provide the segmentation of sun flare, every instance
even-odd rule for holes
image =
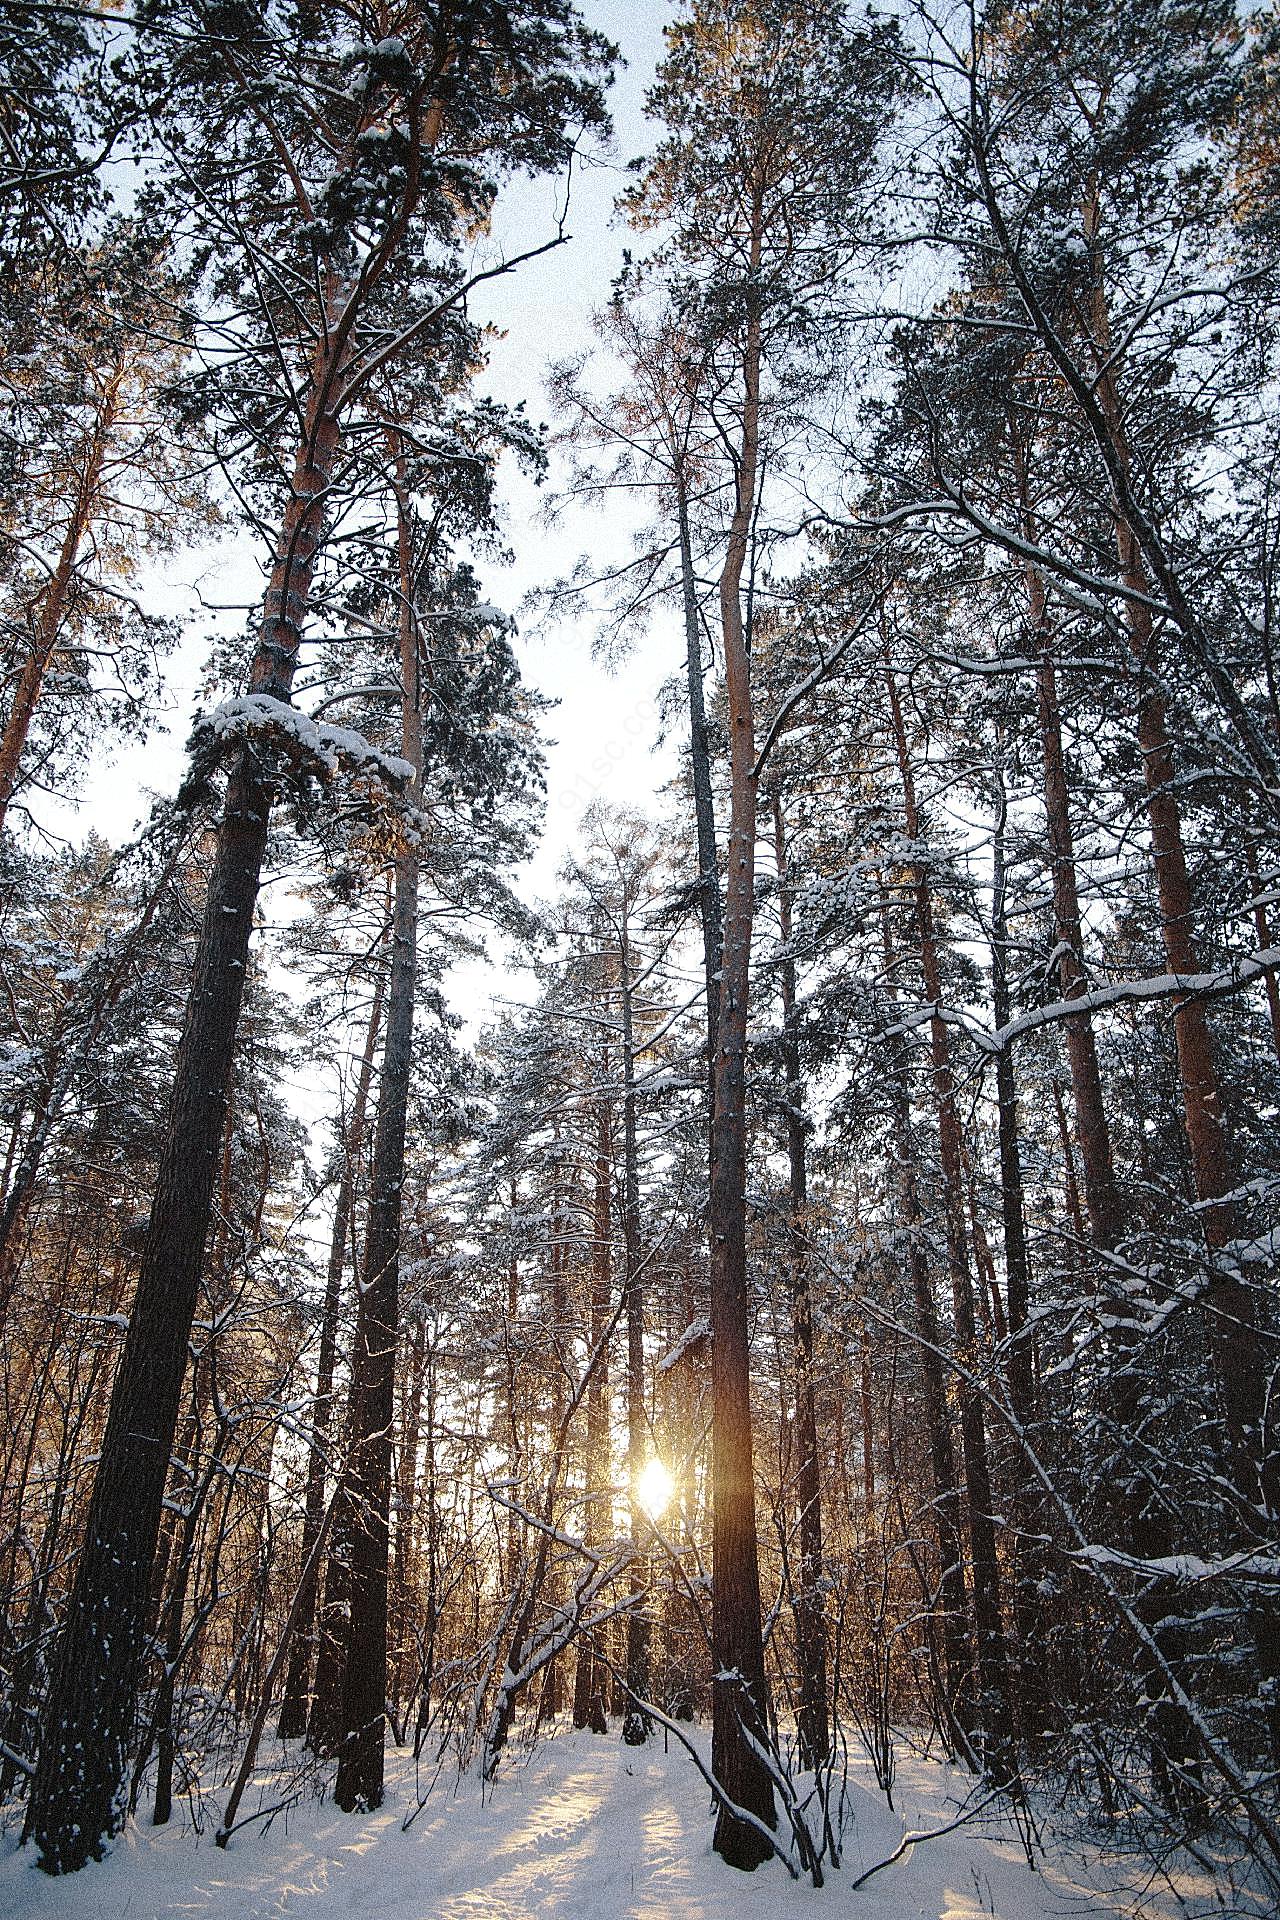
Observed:
[[[672,1475],[663,1461],[655,1457],[648,1461],[637,1476],[635,1486],[638,1503],[651,1520],[659,1520],[668,1506],[674,1491],[675,1482]]]

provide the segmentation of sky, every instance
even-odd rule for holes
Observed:
[[[508,466],[503,490],[510,567],[483,566],[485,594],[522,622],[518,651],[525,680],[558,705],[544,718],[548,763],[547,812],[540,847],[517,884],[526,900],[550,898],[558,870],[575,845],[583,813],[599,799],[643,810],[676,769],[674,746],[656,749],[659,689],[683,660],[683,640],[674,616],[654,627],[627,659],[606,665],[594,656],[599,624],[590,610],[549,620],[526,608],[530,594],[569,574],[584,553],[595,564],[627,556],[631,528],[623,510],[568,511],[551,526],[545,515],[546,496],[565,483],[564,457],[554,453],[548,478],[541,489]],[[569,184],[568,244],[483,287],[471,310],[503,333],[493,342],[485,389],[509,406],[523,401],[531,418],[555,426],[544,381],[550,364],[593,348],[592,313],[606,302],[631,234],[613,212],[615,197],[629,179],[625,162],[652,147],[656,132],[643,113],[643,98],[662,50],[662,25],[673,9],[667,4],[626,5],[624,0],[584,0],[583,16],[621,49],[624,61],[609,99],[616,131],[609,151],[592,153]],[[553,234],[566,200],[563,178],[513,182],[500,197],[490,249],[507,257]],[[501,960],[496,966],[456,965],[447,986],[454,1007],[473,1024],[487,1016],[494,996],[524,997],[529,983]]]
[[[591,313],[606,302],[631,234],[613,214],[613,200],[626,181],[625,162],[653,145],[654,132],[643,116],[643,97],[662,49],[662,23],[672,10],[665,4],[625,5],[619,0],[584,0],[585,19],[621,47],[626,63],[610,96],[615,125],[614,150],[575,170],[570,192],[567,245],[486,286],[472,310],[506,335],[493,343],[487,389],[509,405],[523,400],[534,420],[552,422],[543,376],[549,363],[592,347]],[[682,658],[679,631],[656,629],[633,657],[611,670],[593,659],[596,623],[586,610],[581,619],[560,618],[551,626],[528,619],[520,650],[525,677],[560,706],[546,721],[551,740],[547,828],[529,879],[542,891],[549,890],[585,807],[600,797],[642,805],[673,770],[673,760],[649,753],[656,729],[656,693]],[[506,610],[517,612],[528,593],[571,571],[579,555],[625,557],[629,528],[623,513],[569,513],[558,527],[545,524],[542,496],[563,480],[563,460],[554,457],[551,477],[541,490],[508,470],[506,523],[514,560],[509,569],[486,568],[485,592]],[[563,178],[515,182],[502,195],[492,243],[509,254],[553,233],[566,194]]]
[[[556,705],[544,718],[548,761],[547,819],[538,852],[515,882],[527,901],[549,898],[587,807],[599,798],[643,809],[675,770],[674,745],[656,750],[658,688],[682,662],[682,642],[674,620],[656,626],[628,658],[607,666],[596,658],[597,619],[588,611],[550,621],[528,608],[529,596],[570,571],[584,553],[595,563],[626,557],[630,529],[623,511],[568,511],[552,526],[545,517],[546,496],[564,482],[564,458],[554,454],[548,480],[539,488],[508,466],[501,489],[510,565],[479,561],[483,595],[519,621],[518,652],[525,680]],[[523,401],[532,420],[554,424],[544,379],[550,363],[592,347],[592,312],[606,301],[630,234],[613,213],[614,198],[628,178],[624,164],[654,144],[642,102],[661,51],[666,1],[580,0],[583,17],[620,47],[624,60],[609,98],[616,133],[607,151],[594,150],[575,168],[570,186],[566,245],[484,285],[472,296],[471,314],[496,330],[482,387],[505,404]],[[91,826],[116,842],[128,840],[149,812],[151,794],[173,794],[181,780],[191,719],[198,704],[211,626],[237,626],[260,592],[260,573],[244,547],[249,536],[232,531],[217,547],[170,555],[144,585],[149,604],[183,622],[184,636],[164,671],[163,706],[146,740],[117,746],[91,770],[76,806],[46,805],[40,819],[54,832],[78,841]],[[493,264],[552,236],[565,203],[566,181],[554,178],[511,181],[500,194],[492,234],[477,247],[476,266]],[[491,965],[459,965],[449,980],[450,998],[472,1028],[488,1017],[492,999],[523,987],[500,954]]]

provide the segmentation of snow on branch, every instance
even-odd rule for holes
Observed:
[[[710,1320],[705,1316],[699,1316],[689,1323],[672,1346],[657,1364],[656,1371],[660,1374],[670,1371],[693,1349],[709,1338],[711,1331]]]
[[[221,749],[229,742],[265,736],[283,742],[293,755],[327,781],[342,768],[375,776],[399,792],[409,787],[415,775],[410,761],[382,751],[356,730],[315,720],[288,702],[258,692],[229,699],[198,720],[192,734],[196,749]]]
[[[1139,1557],[1102,1545],[1090,1543],[1070,1550],[1073,1558],[1097,1565],[1108,1565],[1145,1577],[1191,1583],[1227,1578],[1257,1581],[1269,1584],[1280,1583],[1280,1556],[1253,1549],[1210,1560],[1191,1554],[1175,1554],[1153,1557]]]
[[[1268,947],[1248,956],[1241,956],[1217,971],[1188,974],[1166,973],[1119,982],[1028,1010],[995,1031],[981,1026],[966,1010],[940,1003],[919,1003],[882,1031],[884,1039],[906,1036],[936,1017],[959,1029],[981,1051],[993,1057],[1008,1048],[1014,1040],[1031,1031],[1126,1002],[1145,1002],[1170,998],[1205,999],[1233,992],[1280,968],[1280,947]]]

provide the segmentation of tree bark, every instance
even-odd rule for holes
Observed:
[[[343,1693],[343,1734],[334,1799],[343,1811],[374,1810],[383,1800],[388,1631],[388,1558],[395,1367],[399,1328],[399,1272],[407,1115],[415,1011],[420,860],[416,840],[407,836],[396,858],[394,915],[385,1044],[378,1099],[364,1270],[359,1298],[352,1373],[352,1457],[349,1480],[351,1527],[351,1608]],[[413,768],[412,797],[420,799],[422,772],[421,684],[412,525],[401,470],[397,480],[403,756]]]
[[[326,1509],[326,1484],[333,1419],[333,1387],[342,1278],[354,1201],[356,1174],[362,1152],[374,1055],[380,1029],[386,974],[379,966],[350,1118],[342,1139],[342,1168],[335,1203],[323,1304],[312,1431],[308,1460],[300,1565],[312,1565],[312,1549]],[[300,1737],[307,1731],[309,1718],[308,1685],[312,1659],[319,1574],[318,1562],[300,1592],[278,1729],[280,1740]]]
[[[799,1514],[800,1578],[794,1597],[799,1684],[798,1734],[801,1764],[814,1771],[825,1765],[830,1753],[827,1698],[827,1647],[823,1597],[823,1534],[817,1425],[813,1314],[806,1238],[807,1176],[806,1133],[796,1016],[796,969],[793,951],[793,892],[781,798],[776,788],[772,795],[774,850],[779,893],[780,934],[783,952],[780,970],[785,1115],[789,1176],[789,1267],[794,1377],[796,1459],[793,1468]]]
[[[741,596],[758,476],[762,347],[758,294],[751,290],[744,348],[742,432],[735,465],[735,505],[719,587],[731,771],[724,933],[713,1094],[709,1223],[712,1344],[713,1566],[713,1771],[729,1799],[772,1829],[776,1816],[771,1776],[750,1743],[767,1740],[768,1719],[762,1638],[750,1399],[749,1321],[746,1237],[746,1030],[754,904],[757,781],[749,652]],[[764,1834],[720,1801],[713,1844],[726,1863],[751,1871],[770,1854]],[[762,211],[757,198],[752,210],[751,263],[759,266]]]
[[[394,1536],[392,1558],[388,1695],[397,1723],[404,1726],[404,1709],[410,1704],[414,1673],[413,1634],[418,1556],[416,1493],[427,1360],[425,1319],[421,1307],[413,1314],[407,1346],[408,1372],[401,1388],[400,1436],[397,1453]]]
[[[973,1742],[975,1732],[969,1604],[962,1539],[961,1499],[936,1303],[924,1237],[924,1225],[912,1157],[912,1126],[909,1061],[905,1036],[897,1035],[892,1069],[895,1128],[899,1145],[898,1172],[899,1196],[908,1243],[927,1435],[934,1488],[933,1508],[940,1565],[936,1607],[941,1624],[946,1691],[940,1718],[944,1734],[969,1765],[976,1763]],[[896,1011],[897,997],[893,987],[894,957],[887,896],[880,905],[889,1010]]]
[[[713,1103],[718,1019],[719,981],[723,944],[723,931],[708,730],[705,708],[702,642],[691,546],[687,496],[683,470],[677,465],[677,505],[690,729],[690,750],[699,873],[699,897],[705,981],[708,1046],[708,1100]]]
[[[962,1377],[958,1391],[973,1575],[973,1597],[980,1689],[977,1717],[984,1767],[998,1777],[1011,1774],[1013,1763],[1009,1729],[1008,1661],[1001,1607],[988,1450],[981,1395],[977,1387]],[[960,1120],[956,1105],[947,1028],[941,1013],[941,979],[930,886],[925,866],[916,861],[912,889],[916,936],[927,1001],[931,1004],[930,1047],[935,1094],[957,1357],[968,1374],[976,1377],[981,1365],[965,1232]],[[904,828],[911,843],[919,842],[921,826],[898,691],[892,671],[885,673],[904,800]]]
[[[624,1166],[623,1238],[624,1242],[627,1340],[627,1395],[628,1467],[631,1545],[630,1589],[633,1604],[627,1616],[626,1671],[628,1702],[621,1735],[628,1746],[644,1745],[652,1730],[652,1722],[637,1702],[649,1698],[651,1621],[641,1599],[647,1586],[648,1558],[645,1550],[647,1522],[637,1491],[647,1452],[644,1392],[644,1285],[641,1271],[639,1179],[635,1071],[634,1009],[628,910],[625,878],[618,961],[622,1020]]]
[[[124,370],[118,365],[106,382],[77,478],[76,490],[58,558],[43,593],[30,644],[0,738],[0,832],[4,826],[7,810],[18,783],[22,756],[47,672],[59,644],[74,587],[81,549],[99,507],[103,465],[114,428]]]
[[[1043,578],[1038,568],[1029,563],[1024,566],[1031,630],[1036,656],[1037,710],[1043,762],[1045,812],[1053,891],[1056,961],[1060,994],[1066,1002],[1081,997],[1087,990],[1075,852],[1053,647],[1054,635]],[[1091,1015],[1083,1011],[1063,1023],[1091,1235],[1096,1246],[1107,1252],[1118,1246],[1124,1228]],[[1036,538],[1023,446],[1016,433],[1012,437],[1023,529],[1029,539]]]
[[[36,1841],[41,1866],[54,1873],[80,1868],[118,1827],[159,1520],[199,1283],[272,796],[272,779],[248,744],[235,754],[228,783],[133,1311],[114,1388],[79,1561],[56,1660],[23,1835]],[[303,434],[276,552],[249,689],[288,701],[339,442],[346,332],[335,328],[317,348]]]
[[[995,1061],[1009,1352],[1006,1373],[1010,1407],[1020,1433],[1029,1433],[1036,1414],[1034,1341],[1029,1324],[1030,1274],[1025,1221],[1016,1082],[1012,1050],[1003,1047]],[[1038,1483],[1026,1472],[1021,1456],[1015,1456],[1014,1471],[1020,1469],[1017,1497],[1021,1521],[1014,1543],[1013,1604],[1016,1623],[1018,1694],[1023,1728],[1028,1737],[1044,1724],[1048,1707],[1044,1668],[1045,1655],[1042,1592],[1045,1573],[1043,1495]],[[992,925],[992,1012],[997,1030],[1008,1025],[1012,1011],[1007,962],[1008,946],[1005,835],[1007,809],[1003,773],[997,770],[996,816],[993,825]]]
[[[1229,1470],[1241,1507],[1257,1514],[1265,1534],[1280,1513],[1280,1457],[1263,1443],[1269,1381],[1250,1288],[1234,1263],[1212,1259],[1239,1231],[1224,1106],[1205,1002],[1188,994],[1174,1001],[1174,1030],[1186,1130],[1210,1269],[1205,1295],[1211,1350],[1225,1422]],[[1151,582],[1141,536],[1150,534],[1135,503],[1131,460],[1105,284],[1099,268],[1090,292],[1090,317],[1097,368],[1093,384],[1112,484],[1115,538],[1121,580],[1132,596],[1125,601],[1126,631],[1139,683],[1138,742],[1141,753],[1166,966],[1174,974],[1195,973],[1199,959],[1194,928],[1194,907],[1176,789],[1176,765],[1164,696],[1147,677],[1156,656],[1156,636],[1149,602]],[[1101,200],[1095,183],[1087,191],[1082,210],[1085,242],[1096,258],[1101,224]],[[1270,1627],[1259,1650],[1268,1673],[1280,1681],[1280,1630]],[[1273,1746],[1280,1757],[1280,1687],[1276,1685],[1272,1724]]]
[[[611,1316],[612,1268],[612,1143],[608,1092],[608,1047],[602,1048],[601,1085],[595,1103],[595,1140],[590,1317],[591,1351],[599,1351]],[[608,1355],[603,1351],[588,1389],[585,1516],[588,1543],[599,1551],[609,1530],[609,1458]],[[608,1668],[597,1657],[590,1635],[578,1638],[573,1724],[602,1735],[608,1731],[607,1714]]]

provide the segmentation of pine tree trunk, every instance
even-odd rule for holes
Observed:
[[[776,1817],[771,1777],[750,1743],[767,1741],[768,1718],[762,1637],[750,1398],[748,1274],[746,1251],[746,1031],[754,905],[757,782],[749,651],[742,613],[741,595],[758,474],[761,335],[758,299],[751,294],[745,347],[742,431],[735,472],[736,496],[720,590],[731,779],[723,947],[713,1095],[709,1223],[712,1345],[713,1605],[713,1770],[730,1801],[772,1830]],[[727,1863],[749,1871],[770,1855],[770,1845],[761,1830],[720,1801],[713,1845]],[[758,267],[761,208],[753,207],[752,265]]]
[[[1012,1410],[1023,1429],[1030,1425],[1034,1409],[1034,1369],[1032,1343],[1027,1331],[1030,1284],[1019,1135],[1017,1095],[1012,1054],[1007,1046],[997,1054],[996,1077],[1002,1217],[1006,1283],[1007,1329],[1010,1345],[1008,1372]],[[992,983],[993,1011],[997,1030],[1004,1027],[1012,1016],[1007,967],[1008,936],[1004,831],[1006,804],[1001,780],[993,844]]]
[[[973,1576],[973,1598],[981,1695],[977,1711],[985,1768],[1000,1777],[1010,1774],[1014,1762],[1008,1733],[1010,1709],[1007,1653],[1001,1606],[992,1491],[983,1408],[979,1389],[962,1378],[958,1392]],[[976,1377],[981,1365],[964,1221],[961,1137],[946,1024],[941,1015],[942,991],[930,887],[925,867],[916,864],[913,882],[915,928],[926,998],[933,1008],[929,1024],[957,1358],[968,1374]],[[899,697],[893,673],[887,672],[886,679],[904,799],[904,827],[909,842],[919,842],[921,826]]]
[[[797,1456],[793,1468],[799,1514],[800,1579],[794,1597],[799,1684],[798,1734],[801,1764],[814,1772],[826,1764],[830,1751],[827,1700],[827,1648],[823,1598],[823,1536],[814,1361],[814,1328],[806,1234],[807,1180],[806,1131],[796,1020],[796,968],[791,946],[793,934],[793,894],[780,793],[772,795],[775,862],[779,889],[780,934],[783,950],[780,975],[783,1021],[782,1036],[789,1177],[789,1258]]]
[[[974,1762],[975,1709],[973,1695],[969,1605],[962,1540],[961,1499],[946,1378],[941,1355],[941,1334],[924,1236],[925,1228],[911,1155],[913,1133],[908,1052],[905,1036],[897,1035],[892,1069],[895,1131],[899,1146],[898,1177],[900,1204],[908,1242],[927,1435],[934,1488],[934,1516],[940,1565],[936,1611],[940,1618],[947,1694],[940,1717],[944,1734],[968,1764]],[[893,1014],[898,1002],[893,986],[894,954],[886,898],[882,899],[881,916],[889,1009]]]
[[[355,1177],[363,1146],[368,1098],[381,1015],[386,975],[379,967],[351,1113],[341,1144],[342,1166],[335,1204],[326,1276],[311,1440],[309,1452],[300,1558],[302,1568],[312,1563],[312,1549],[326,1510],[326,1484],[333,1419],[333,1387],[342,1280],[355,1191]],[[307,1731],[309,1719],[308,1684],[314,1652],[314,1634],[319,1575],[318,1564],[300,1594],[277,1735],[282,1740],[302,1737]]]
[[[324,1579],[321,1597],[320,1562],[315,1563],[316,1592],[319,1603],[315,1625],[315,1667],[307,1719],[306,1744],[317,1757],[332,1758],[339,1751],[343,1730],[342,1706],[349,1621],[351,1548],[352,1529],[349,1490],[345,1469],[333,1501],[329,1535],[331,1544],[324,1558]],[[344,1463],[351,1459],[353,1409],[349,1387],[343,1411],[341,1458]],[[359,1255],[353,1250],[353,1267],[359,1272]]]
[[[1280,1454],[1263,1443],[1269,1382],[1251,1291],[1234,1262],[1214,1261],[1205,1295],[1210,1343],[1226,1427],[1229,1471],[1241,1504],[1274,1522],[1280,1514]],[[1204,1001],[1188,995],[1174,1002],[1174,1031],[1187,1135],[1205,1239],[1211,1252],[1223,1248],[1238,1230],[1237,1209],[1229,1197],[1234,1185],[1223,1098]],[[1163,695],[1148,683],[1141,682],[1138,726],[1166,968],[1184,976],[1198,971],[1193,902],[1176,789],[1177,772]],[[1155,635],[1150,605],[1150,580],[1137,529],[1116,497],[1115,534],[1121,580],[1133,595],[1125,604],[1126,631],[1138,674],[1143,676],[1155,656]],[[1100,280],[1095,284],[1092,319],[1100,368],[1096,382],[1097,401],[1123,491],[1131,494],[1131,459],[1117,375],[1105,289]],[[1280,1624],[1267,1626],[1258,1651],[1273,1682],[1272,1739],[1280,1759]],[[1094,245],[1100,212],[1095,197],[1085,207],[1086,239]]]
[[[591,1351],[595,1352],[604,1338],[611,1314],[612,1270],[612,1226],[611,1221],[612,1149],[609,1102],[607,1097],[608,1065],[606,1048],[602,1061],[601,1086],[595,1105],[596,1135],[593,1203],[590,1320]],[[599,1551],[609,1533],[609,1382],[607,1353],[602,1355],[587,1392],[586,1515],[588,1544]],[[608,1669],[596,1656],[591,1635],[580,1635],[577,1641],[573,1725],[602,1735],[607,1732]]]
[[[1087,991],[1076,864],[1053,648],[1054,636],[1043,579],[1038,568],[1028,563],[1024,568],[1028,596],[1029,618],[1036,658],[1037,709],[1042,752],[1046,825],[1052,873],[1055,943],[1059,990],[1064,1001],[1076,1000]],[[1064,1031],[1091,1234],[1096,1247],[1109,1252],[1118,1246],[1123,1230],[1123,1215],[1115,1177],[1111,1143],[1091,1015],[1087,1012],[1067,1018]],[[1023,529],[1029,541],[1036,537],[1023,446],[1016,433],[1012,436]]]
[[[1227,1467],[1241,1510],[1249,1516],[1249,1544],[1272,1535],[1280,1506],[1280,1458],[1264,1442],[1269,1373],[1249,1287],[1235,1262],[1212,1259],[1238,1232],[1237,1208],[1228,1197],[1234,1185],[1226,1133],[1223,1097],[1205,1003],[1189,996],[1175,1001],[1174,1032],[1185,1123],[1201,1220],[1212,1265],[1204,1296],[1209,1344],[1226,1429]],[[1141,694],[1138,722],[1166,967],[1184,976],[1199,970],[1191,889],[1175,787],[1176,768],[1163,696],[1149,689]],[[1195,1782],[1198,1740],[1180,1707],[1164,1698],[1163,1678],[1152,1676],[1147,1691],[1156,1699],[1157,1780],[1167,1801],[1175,1801]],[[1256,1657],[1268,1685],[1270,1742],[1274,1759],[1280,1764],[1280,1609],[1262,1594],[1250,1611]],[[1117,542],[1125,584],[1146,591],[1146,578],[1136,540],[1126,523],[1117,522]],[[1131,602],[1126,611],[1130,643],[1140,670],[1150,656],[1153,634],[1149,609]],[[1135,1430],[1145,1386],[1131,1365],[1120,1386],[1122,1431]],[[1153,1518],[1136,1515],[1135,1537],[1138,1552],[1165,1551],[1164,1530]],[[1174,1764],[1170,1779],[1164,1760]]]
[[[652,1730],[651,1718],[636,1703],[648,1699],[650,1680],[650,1621],[643,1595],[647,1585],[648,1559],[645,1547],[647,1521],[636,1492],[647,1452],[644,1389],[644,1286],[641,1271],[639,1182],[635,1071],[634,1012],[627,906],[624,899],[619,959],[619,982],[622,1012],[624,1160],[624,1238],[627,1344],[627,1394],[628,1468],[631,1544],[630,1592],[632,1603],[627,1619],[626,1670],[628,1702],[621,1735],[628,1746],[644,1745]]]
[[[708,731],[705,708],[702,644],[690,535],[687,498],[683,470],[677,469],[677,501],[688,698],[690,717],[690,752],[699,872],[699,897],[706,993],[709,1099],[713,1101],[719,994],[719,976],[723,944],[723,932]]]
[[[408,1374],[403,1386],[397,1462],[394,1541],[392,1551],[391,1618],[388,1695],[398,1723],[403,1725],[402,1704],[410,1703],[414,1678],[412,1625],[415,1613],[415,1588],[418,1553],[415,1494],[420,1446],[426,1365],[426,1329],[421,1308],[414,1314],[407,1346]]]
[[[558,1112],[552,1116],[551,1157],[551,1185],[547,1258],[550,1282],[550,1396],[548,1435],[550,1443],[562,1429],[567,1401],[564,1355],[568,1315],[561,1123]],[[543,1670],[538,1713],[539,1726],[554,1720],[563,1708],[563,1664],[559,1654],[555,1654]],[[547,1610],[554,1615],[563,1610],[565,1592],[564,1567],[556,1560],[549,1565],[545,1588]]]
[[[437,1636],[440,1620],[438,1480],[435,1450],[436,1430],[436,1370],[437,1344],[433,1337],[425,1356],[426,1551],[425,1641],[419,1682],[419,1698],[415,1721],[414,1758],[420,1757],[424,1735],[430,1719],[432,1691],[435,1676]]]
[[[517,1390],[517,1357],[514,1345],[520,1306],[520,1276],[516,1234],[516,1217],[519,1200],[518,1182],[513,1173],[509,1186],[510,1242],[507,1276],[507,1293],[504,1332],[506,1347],[505,1410],[508,1437],[508,1475],[513,1490],[519,1490],[523,1469],[523,1449],[520,1397]],[[509,1594],[514,1595],[520,1576],[522,1553],[522,1527],[520,1515],[512,1503],[507,1512],[505,1585]]]
[[[1025,1221],[1016,1085],[1012,1052],[1006,1045],[996,1057],[996,1075],[1003,1234],[1005,1259],[1009,1356],[1006,1372],[1010,1408],[1021,1434],[1030,1433],[1036,1410],[1034,1341],[1029,1325],[1030,1276]],[[1017,1624],[1018,1688],[1022,1725],[1028,1737],[1044,1725],[1049,1705],[1046,1690],[1043,1606],[1040,1596],[1046,1571],[1043,1547],[1044,1523],[1042,1491],[1018,1455],[1013,1465],[1020,1475],[1017,1496],[1021,1522],[1014,1545],[1013,1604]],[[997,772],[997,810],[993,828],[992,927],[992,1001],[996,1029],[1007,1027],[1012,1011],[1007,966],[1008,938],[1005,841],[1006,803],[1003,775]]]
[[[359,1300],[352,1369],[352,1455],[348,1493],[351,1524],[351,1607],[343,1692],[343,1734],[334,1799],[345,1812],[378,1807],[383,1799],[388,1637],[388,1561],[395,1367],[399,1328],[399,1274],[406,1131],[415,1009],[420,859],[416,842],[407,838],[396,858],[395,899],[386,1034],[378,1100],[364,1269]],[[397,487],[403,754],[414,770],[413,797],[420,797],[422,761],[419,642],[409,506],[401,482]]]
[[[177,1672],[182,1643],[182,1628],[190,1576],[194,1561],[195,1534],[200,1506],[192,1499],[184,1516],[178,1552],[178,1562],[172,1590],[165,1608],[164,1669],[157,1695],[155,1714],[157,1749],[157,1770],[152,1822],[156,1826],[167,1824],[172,1814],[173,1767],[176,1756],[173,1717]]]
[[[202,1264],[272,797],[272,783],[251,745],[238,749],[231,767],[133,1311],[114,1388],[77,1571],[57,1655],[24,1829],[48,1872],[73,1871],[101,1853],[104,1840],[118,1829],[158,1528]],[[335,334],[318,352],[306,422],[267,596],[261,638],[250,678],[250,690],[288,701],[340,437],[337,415],[342,396],[341,347]]]
[[[1055,1077],[1052,1084],[1052,1093],[1063,1167],[1063,1195],[1066,1213],[1076,1238],[1083,1245],[1086,1235],[1086,1225],[1081,1203],[1075,1164],[1075,1153],[1067,1118],[1061,1082]],[[1076,1264],[1076,1250],[1069,1243],[1066,1250],[1068,1270],[1074,1274]]]
[[[1037,568],[1025,567],[1031,624],[1036,643],[1038,716],[1043,758],[1046,820],[1051,861],[1059,990],[1065,1001],[1075,1000],[1087,991],[1077,877],[1050,618],[1043,581]],[[1145,1476],[1134,1477],[1128,1464],[1142,1421],[1140,1358],[1130,1301],[1105,1280],[1114,1351],[1110,1377],[1111,1411],[1124,1456],[1110,1479],[1115,1504],[1114,1525],[1135,1553],[1154,1558],[1169,1553],[1174,1544],[1163,1518],[1151,1504]],[[1091,1015],[1084,1013],[1063,1022],[1090,1235],[1094,1245],[1105,1254],[1121,1242],[1123,1223]],[[1169,1793],[1169,1766],[1184,1767],[1194,1751],[1194,1738],[1181,1713],[1167,1697],[1167,1684],[1157,1663],[1144,1662],[1144,1686],[1155,1720],[1153,1771]],[[1061,1097],[1054,1086],[1066,1157],[1068,1209],[1080,1211]],[[1015,447],[1023,525],[1029,539],[1035,536],[1021,448]],[[1157,1632],[1162,1606],[1139,1608],[1169,1659],[1175,1655],[1168,1635]]]
[[[44,589],[29,647],[0,738],[0,832],[4,826],[7,810],[18,783],[22,756],[47,673],[59,643],[75,585],[77,562],[100,503],[103,466],[115,423],[124,368],[117,368],[106,384],[77,479],[76,490],[58,559]]]

